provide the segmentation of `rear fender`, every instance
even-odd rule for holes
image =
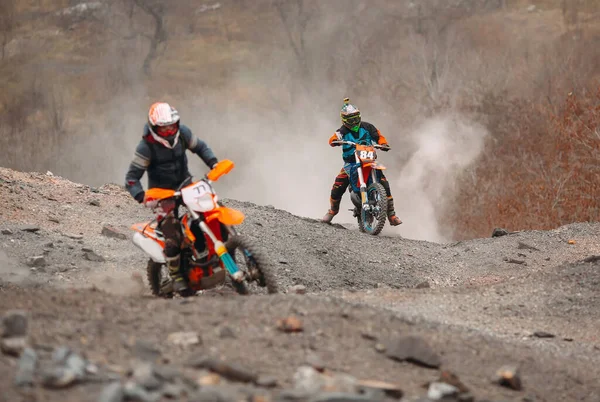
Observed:
[[[138,232],[134,233],[134,234],[132,239],[133,243],[143,251],[149,255],[154,262],[163,264],[166,263],[163,252],[163,247],[155,240],[149,237],[147,237]]]
[[[164,239],[161,232],[156,230],[156,224],[150,223],[137,223],[131,226],[131,230],[132,229],[145,237],[147,237],[158,243],[161,247],[165,247]]]

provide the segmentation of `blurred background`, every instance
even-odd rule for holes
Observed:
[[[0,165],[24,171],[48,171],[91,186],[111,182],[122,184],[151,103],[160,100],[170,102],[180,111],[182,122],[210,145],[220,159],[233,159],[237,168],[216,185],[221,196],[271,205],[299,215],[320,218],[328,209],[330,188],[342,164],[340,148],[329,148],[327,140],[340,125],[339,111],[346,96],[361,109],[363,120],[374,124],[390,142],[393,151],[381,155],[403,225],[385,230],[387,234],[439,242],[489,236],[495,226],[511,230],[552,228],[569,222],[598,220],[600,140],[600,3],[596,0],[227,0],[215,1],[167,0],[0,0]],[[350,201],[346,194],[337,222],[351,222]],[[207,167],[190,155],[192,172],[203,175]]]

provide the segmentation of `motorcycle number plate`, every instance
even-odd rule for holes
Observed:
[[[372,151],[361,150],[359,154],[360,159],[363,160],[373,160],[374,156],[374,152]]]
[[[360,160],[364,162],[370,162],[374,160],[375,156],[374,148],[370,146],[357,145],[356,147],[356,151]]]
[[[206,212],[212,210],[216,207],[215,201],[215,197],[213,197],[213,192],[209,184],[203,181],[200,181],[181,190],[184,203],[193,210],[199,212]]]

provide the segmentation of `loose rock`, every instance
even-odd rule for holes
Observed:
[[[519,241],[518,244],[518,249],[523,249],[535,251],[539,251],[541,250],[533,246],[531,246],[525,243]]]
[[[452,385],[459,389],[460,392],[463,393],[469,392],[469,388],[464,384],[456,374],[448,370],[442,370],[440,374],[439,381],[448,384]]]
[[[7,338],[12,337],[26,336],[28,331],[28,320],[27,313],[22,310],[8,310],[4,315],[2,321],[2,337]]]
[[[281,331],[289,333],[292,332],[299,332],[303,331],[303,325],[301,320],[294,316],[289,317],[284,319],[278,320],[277,324],[277,328]]]
[[[28,257],[26,262],[28,266],[33,267],[44,267],[47,265],[47,261],[45,257],[43,256],[35,256],[31,257]]]
[[[556,336],[553,334],[548,332],[542,331],[537,331],[533,333],[533,336],[539,338],[553,338]]]
[[[271,376],[259,376],[255,382],[255,385],[260,386],[258,387],[271,388],[275,387],[279,384],[276,378]]]
[[[389,358],[400,361],[407,361],[429,368],[438,368],[441,364],[440,358],[422,338],[414,336],[407,336],[387,344],[385,353]]]
[[[173,344],[178,346],[187,347],[193,345],[201,344],[201,340],[196,332],[175,332],[168,335],[167,341]]]
[[[499,237],[504,236],[509,234],[509,231],[505,229],[501,228],[496,228],[493,230],[492,237]]]
[[[149,392],[141,386],[132,381],[128,381],[124,387],[125,400],[133,400],[143,402],[155,402],[161,399],[161,393],[153,393]]]
[[[440,400],[445,400],[456,397],[459,393],[459,389],[451,385],[446,383],[440,382],[435,382],[430,384],[427,395],[428,398],[435,401]]]
[[[8,355],[15,356],[20,356],[23,351],[27,346],[27,339],[24,337],[13,337],[9,338],[2,338],[0,341],[0,348],[3,353]]]
[[[75,372],[65,367],[54,367],[46,370],[42,374],[42,385],[47,388],[56,388],[56,389],[69,387],[77,382],[78,378]]]
[[[136,365],[134,368],[132,376],[133,380],[139,385],[150,391],[159,389],[162,384],[161,380],[156,376],[153,365],[148,362],[144,362]]]
[[[21,354],[20,358],[18,362],[18,369],[15,378],[15,385],[19,387],[26,386],[30,386],[34,384],[34,376],[35,370],[37,363],[37,354],[33,349],[29,348],[25,348]]]
[[[34,233],[39,231],[40,229],[40,227],[35,225],[27,225],[22,227],[21,226],[21,230],[27,232]]]
[[[3,235],[12,235],[13,233],[14,232],[10,229],[6,228],[7,229],[2,229],[1,232]]]
[[[403,396],[403,391],[398,385],[381,381],[375,380],[364,380],[359,382],[358,380],[357,387],[364,394],[369,394],[373,395],[373,392],[367,392],[367,390],[376,391],[381,391],[389,397],[397,399],[401,399]]]
[[[127,236],[111,226],[106,225],[105,227],[104,225],[101,231],[101,234],[107,237],[125,240],[127,239]]]
[[[232,381],[243,382],[255,382],[258,378],[257,374],[234,363],[228,363],[208,357],[201,357],[188,362],[189,366],[196,368],[206,369],[218,374]]]
[[[305,294],[306,292],[306,287],[303,285],[293,285],[295,286],[291,286],[288,290],[288,293]]]
[[[104,262],[105,260],[105,258],[99,255],[92,251],[93,252],[85,252],[84,254],[84,258],[89,261],[96,262]]]
[[[513,365],[505,365],[498,370],[495,377],[493,381],[498,384],[516,390],[522,390],[522,384],[518,367]]]
[[[98,402],[120,402],[124,401],[125,395],[123,385],[119,382],[113,382],[104,388],[101,393],[99,397]]]
[[[133,353],[136,358],[143,360],[152,362],[156,362],[161,357],[161,353],[159,349],[154,345],[146,341],[138,339],[135,342],[133,346]]]
[[[226,338],[235,339],[236,337],[235,333],[232,328],[225,326],[226,327],[222,327],[219,331],[219,336],[224,339]]]

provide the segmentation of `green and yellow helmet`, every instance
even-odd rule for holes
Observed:
[[[360,128],[361,116],[359,109],[355,106],[349,103],[350,99],[345,97],[344,104],[342,108],[340,113],[342,122],[344,126],[351,130],[356,132]]]

